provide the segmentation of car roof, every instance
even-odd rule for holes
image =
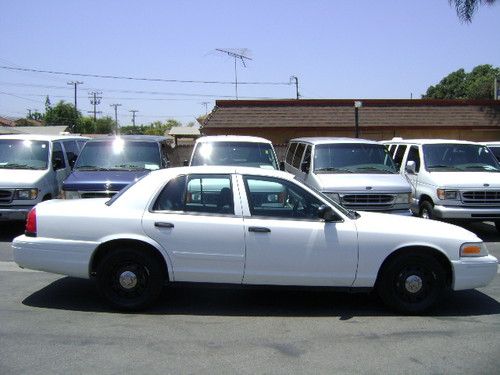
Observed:
[[[289,142],[305,142],[310,143],[315,145],[322,144],[350,144],[354,143],[361,144],[380,144],[376,141],[364,139],[344,137],[302,137],[300,138],[295,138],[290,140]]]
[[[269,140],[261,137],[251,136],[229,135],[217,135],[215,136],[204,136],[197,139],[195,143],[221,142],[238,142],[259,143],[264,143],[273,144]]]
[[[252,167],[219,166],[190,166],[188,167],[176,167],[156,170],[151,172],[149,175],[156,176],[162,178],[166,177],[172,174],[176,175],[183,174],[233,174],[233,173],[249,175],[254,175],[270,177],[277,177],[290,180],[294,180],[294,176],[287,172],[272,169],[268,169]]]
[[[88,142],[107,142],[112,141],[116,139],[120,139],[128,141],[154,142],[160,142],[168,140],[165,136],[144,135],[108,135],[92,139]]]
[[[443,139],[398,139],[392,140],[384,141],[380,141],[385,144],[413,144],[417,145],[432,144],[478,144],[480,143],[463,140]]]
[[[74,139],[79,140],[87,140],[90,138],[74,135],[50,135],[28,134],[11,134],[7,135],[0,135],[0,139],[26,140],[39,141],[47,141],[49,142],[59,140],[70,140]]]

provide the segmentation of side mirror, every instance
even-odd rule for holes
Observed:
[[[282,161],[280,162],[279,163],[279,168],[281,171],[285,171],[285,163],[286,162]]]
[[[188,160],[184,160],[183,162],[183,166],[189,166],[189,161]]]
[[[304,161],[303,163],[302,161],[301,167],[301,171],[307,174],[308,172],[309,174],[310,168],[310,162],[306,161]]]
[[[414,161],[408,161],[405,168],[405,171],[410,174],[416,174],[416,165]]]
[[[321,205],[318,209],[318,217],[322,219],[326,222],[331,222],[337,220],[337,216],[334,211],[330,206],[325,205]]]
[[[63,163],[61,159],[59,158],[54,158],[52,162],[53,166],[53,169],[56,170],[63,168]]]

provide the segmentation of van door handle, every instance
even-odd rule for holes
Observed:
[[[258,227],[250,226],[248,229],[249,233],[250,232],[267,233],[272,231],[268,228],[264,227]]]
[[[174,228],[174,224],[173,223],[163,222],[155,222],[154,225],[155,227],[162,228]]]

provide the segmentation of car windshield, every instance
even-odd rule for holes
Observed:
[[[42,170],[47,169],[48,165],[49,145],[48,141],[38,141],[15,139],[0,139],[0,169],[25,169]]]
[[[245,142],[202,142],[197,145],[191,164],[192,166],[207,165],[245,166],[257,167],[271,169],[278,169],[278,164],[272,146],[267,143]]]
[[[105,141],[87,142],[84,147],[76,162],[75,169],[81,171],[88,170],[155,170],[160,168],[161,162],[161,157],[158,144],[154,142],[128,141],[118,138],[112,141]]]
[[[500,146],[489,146],[489,148],[493,153],[498,162],[499,160],[500,162]]]
[[[471,144],[432,144],[423,146],[423,151],[426,169],[430,171],[445,172],[467,171],[468,172],[500,172],[500,166],[491,151],[486,146]]]
[[[393,160],[384,145],[356,143],[341,143],[339,144],[323,144],[315,146],[314,163],[314,173],[340,173],[393,174],[397,173]]]

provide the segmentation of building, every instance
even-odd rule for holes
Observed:
[[[394,137],[413,138],[437,138],[460,139],[475,141],[500,140],[500,100],[407,100],[383,99],[301,100],[218,100],[214,109],[205,121],[201,130],[203,135],[219,135],[224,134],[261,136],[270,140],[276,145],[285,144],[290,138],[308,136],[330,136],[355,137],[355,102],[361,102],[361,106],[358,110],[359,133],[361,138],[377,140],[390,139]]]

